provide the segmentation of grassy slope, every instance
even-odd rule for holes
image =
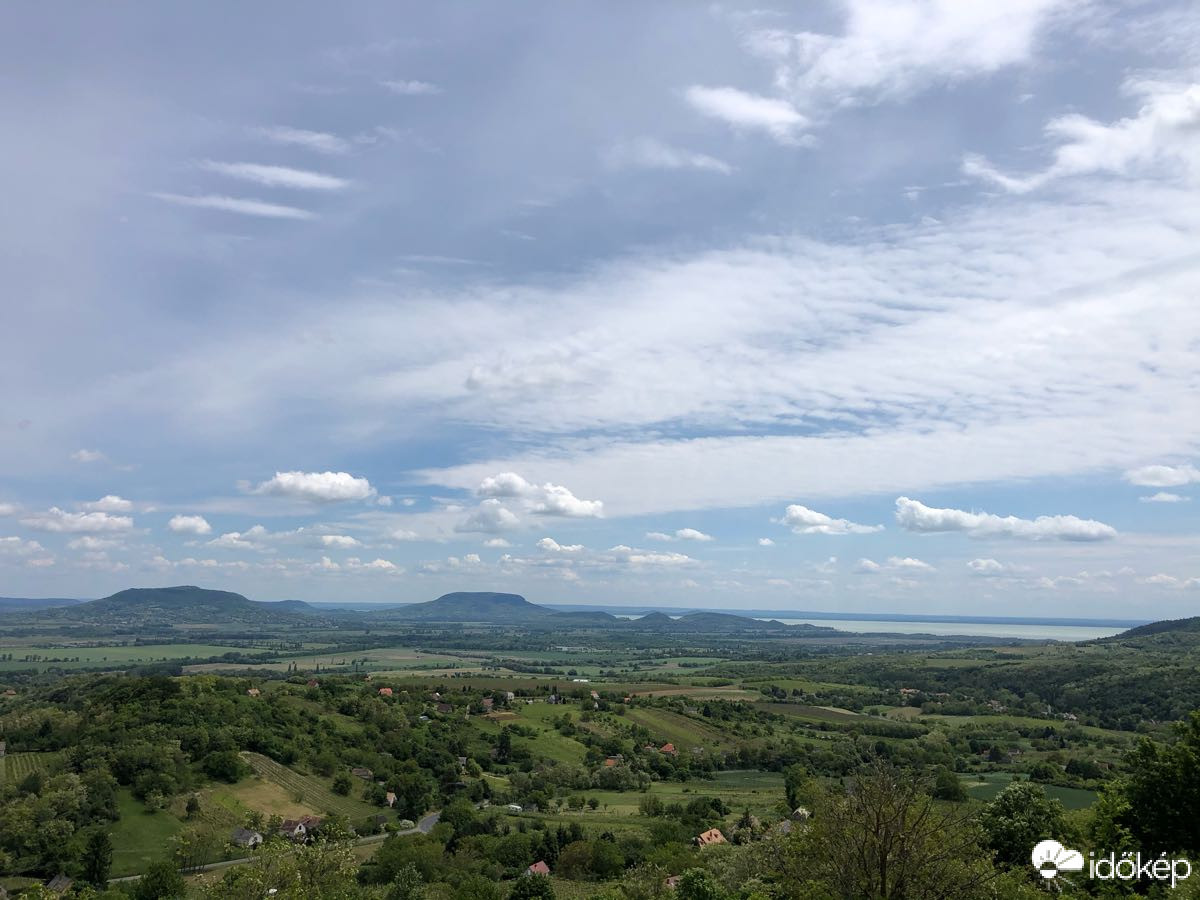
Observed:
[[[117,794],[120,819],[111,826],[110,835],[113,845],[112,877],[141,873],[149,864],[168,857],[170,853],[169,839],[183,829],[183,823],[168,811],[147,812],[145,806],[126,789],[122,789]]]
[[[295,804],[315,810],[318,814],[333,813],[346,816],[352,821],[378,813],[379,809],[358,799],[357,795],[361,792],[363,782],[356,779],[350,796],[338,796],[329,788],[329,780],[311,775],[303,775],[263,755],[244,751],[242,756],[258,776],[280,786]]]

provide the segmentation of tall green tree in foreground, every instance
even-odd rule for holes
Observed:
[[[111,867],[113,851],[111,840],[107,832],[103,830],[97,830],[90,835],[84,849],[81,861],[81,879],[98,887],[104,887],[107,883]]]

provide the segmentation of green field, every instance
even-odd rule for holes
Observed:
[[[289,798],[299,806],[307,807],[320,814],[332,813],[345,816],[353,821],[380,812],[378,808],[354,798],[361,790],[361,783],[356,779],[351,796],[340,796],[331,790],[326,779],[311,775],[303,775],[263,755],[247,751],[241,754],[258,776],[282,787]]]
[[[151,812],[126,789],[118,790],[117,801],[120,818],[110,826],[109,831],[113,846],[112,877],[141,873],[151,863],[167,858],[171,853],[170,839],[183,828],[182,822],[167,810]]]
[[[697,747],[724,748],[735,743],[732,737],[712,727],[681,714],[667,710],[645,707],[633,707],[626,714],[627,719],[646,728],[659,743],[671,742],[681,750]]]
[[[1059,800],[1067,810],[1085,809],[1091,807],[1096,801],[1098,797],[1097,793],[1090,790],[1052,785],[1042,785],[1048,798]],[[1015,777],[1010,773],[987,774],[987,781],[966,781],[967,791],[972,798],[987,802],[993,800]]]
[[[206,658],[232,652],[244,653],[263,652],[264,648],[175,643],[171,644],[87,647],[54,647],[23,645],[0,645],[0,655],[13,654],[13,660],[0,661],[0,671],[25,670],[31,668],[44,669],[49,667],[67,669],[92,668],[109,665],[119,667],[193,658]],[[31,656],[38,657],[33,660],[27,660]]]

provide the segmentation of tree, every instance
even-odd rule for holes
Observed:
[[[98,887],[102,887],[106,885],[111,866],[113,851],[110,836],[103,829],[92,832],[86,843],[81,861],[81,876],[83,880]]]
[[[789,896],[825,896],[861,900],[953,900],[982,896],[995,874],[968,812],[938,803],[929,795],[929,784],[878,759],[865,764],[843,794],[829,793],[817,798],[811,824],[777,849],[779,880]]]
[[[185,882],[173,863],[164,860],[150,865],[146,872],[137,882],[133,892],[133,900],[173,900],[184,897],[187,891]]]
[[[350,793],[352,786],[352,782],[350,776],[343,772],[338,774],[333,781],[332,786],[332,791],[340,795],[345,796]]]
[[[942,766],[936,774],[933,789],[933,796],[937,799],[954,802],[964,802],[967,798],[967,793],[961,781],[954,772]]]
[[[188,819],[193,819],[199,814],[201,809],[199,799],[195,794],[189,796],[186,806],[185,814]]]
[[[544,876],[522,876],[515,881],[508,895],[509,900],[555,900],[555,894],[549,879]]]
[[[1048,799],[1042,786],[1026,781],[1013,781],[985,808],[980,818],[988,847],[995,851],[997,862],[1012,866],[1028,866],[1032,848],[1040,841],[1051,838],[1067,843],[1074,836],[1067,822],[1062,804],[1058,801]]]
[[[710,874],[702,869],[695,868],[688,870],[682,874],[676,888],[675,895],[678,900],[724,900],[727,896],[725,892]]]
[[[411,864],[407,864],[396,875],[386,895],[385,900],[417,900],[421,897],[424,879],[416,867]]]
[[[814,784],[810,774],[804,766],[797,764],[785,769],[784,778],[785,795],[789,812],[812,802]]]

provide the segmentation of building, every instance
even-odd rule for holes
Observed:
[[[359,778],[366,780],[370,780],[373,776],[373,772],[371,769],[363,767],[355,767],[351,769],[351,774]]]
[[[806,807],[801,806],[796,808],[793,812],[791,817],[793,821],[800,822],[807,822],[811,815],[810,812]]]
[[[315,688],[319,686],[319,682],[315,679],[311,679],[307,681],[307,687],[311,688]]]
[[[697,836],[694,841],[697,846],[702,848],[708,846],[727,843],[725,836],[719,829],[713,828]]]
[[[380,687],[377,693],[381,696],[389,697],[393,696],[393,689],[390,687]]]
[[[253,697],[258,697],[261,693],[260,689],[256,688],[249,688],[246,692],[248,696]]]
[[[531,876],[550,876],[550,869],[546,862],[540,860],[527,867],[524,875]]]
[[[63,873],[59,873],[47,883],[46,887],[52,892],[62,894],[68,892],[74,881]]]
[[[279,828],[280,835],[295,841],[302,841],[307,838],[308,830],[306,825],[300,820],[287,819],[282,822]]]
[[[251,849],[260,846],[263,842],[263,837],[261,833],[243,828],[234,828],[229,841],[236,846]]]
[[[398,796],[393,792],[389,791],[386,794],[386,803],[389,808],[393,808]]]
[[[490,712],[493,708],[494,704],[494,700],[491,698],[483,698],[481,701],[482,708],[486,711]]]
[[[510,813],[517,814],[523,812],[523,808],[521,805],[513,803],[514,804],[507,804],[506,811]]]
[[[679,753],[673,743],[668,742],[658,749],[660,753],[674,756]]]

